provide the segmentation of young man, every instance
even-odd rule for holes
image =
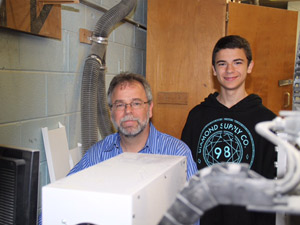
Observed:
[[[69,175],[77,172],[115,156],[124,152],[129,152],[155,154],[186,156],[187,158],[187,180],[198,171],[190,150],[186,144],[179,140],[169,135],[157,131],[151,122],[153,103],[151,89],[148,83],[144,77],[140,75],[128,73],[123,73],[114,77],[110,84],[108,92],[108,103],[111,110],[111,119],[118,132],[108,136],[91,147],[76,166],[70,171]]]
[[[239,36],[234,35],[221,38],[216,44],[213,51],[212,60],[212,67],[214,76],[216,76],[220,86],[220,93],[215,92],[207,97],[204,102],[194,107],[189,113],[181,138],[191,149],[198,168],[199,169],[221,162],[248,163],[250,169],[255,171],[267,178],[274,178],[276,173],[274,163],[276,158],[275,146],[255,132],[255,125],[262,121],[271,120],[277,116],[272,112],[262,105],[262,100],[258,95],[246,93],[245,82],[247,75],[251,73],[254,64],[250,47],[248,41]],[[201,225],[275,225],[275,214],[252,212],[246,211],[243,207],[227,206],[219,206],[204,214],[201,220]]]

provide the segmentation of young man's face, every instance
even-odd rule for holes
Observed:
[[[233,49],[223,49],[217,52],[215,59],[215,66],[213,66],[213,73],[217,78],[222,88],[229,90],[235,90],[241,88],[245,88],[245,80],[248,73],[251,73],[254,64],[252,60],[248,67],[248,61],[245,54],[244,49],[235,48]]]
[[[115,104],[123,103],[127,104],[125,108],[121,110],[116,108],[115,106],[112,107],[111,116],[112,121],[114,125],[118,130],[120,134],[129,137],[134,137],[142,132],[149,124],[149,120],[152,116],[152,111],[153,103],[150,104],[146,103],[145,105],[144,102],[148,102],[145,91],[142,85],[139,82],[135,81],[130,83],[127,82],[117,85],[113,91],[112,96],[112,103]],[[143,103],[139,108],[134,108],[128,104],[133,102],[139,102]]]

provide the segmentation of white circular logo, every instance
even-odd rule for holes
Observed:
[[[244,163],[248,163],[251,167],[253,163],[255,154],[255,147],[253,139],[251,134],[247,128],[242,124],[238,121],[228,118],[221,118],[211,122],[205,126],[200,135],[198,143],[197,154],[197,164],[199,164],[201,168],[222,162]]]

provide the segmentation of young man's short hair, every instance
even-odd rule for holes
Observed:
[[[215,66],[215,59],[216,55],[220,50],[225,49],[232,49],[236,48],[243,49],[245,52],[246,57],[248,61],[248,66],[252,60],[252,53],[250,45],[248,41],[244,38],[237,35],[228,35],[230,36],[221,37],[223,38],[219,39],[215,46],[213,50],[212,57],[212,65]]]

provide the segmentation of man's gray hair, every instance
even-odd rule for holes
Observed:
[[[143,85],[149,104],[152,100],[152,93],[151,88],[145,77],[139,74],[124,72],[125,73],[121,73],[115,76],[110,83],[109,90],[108,88],[107,98],[108,104],[111,108],[112,104],[112,101],[111,96],[112,98],[112,93],[116,87],[117,86],[122,83],[128,82],[129,83],[136,81]]]

